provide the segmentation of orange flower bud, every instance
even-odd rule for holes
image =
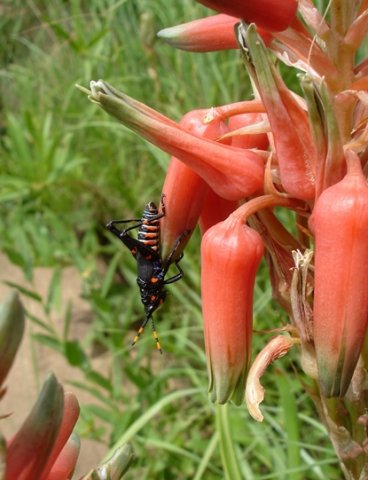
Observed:
[[[314,305],[314,338],[321,390],[325,397],[343,396],[348,388],[360,354],[367,326],[368,308],[367,272],[368,264],[368,186],[362,171],[359,159],[352,151],[347,151],[348,171],[343,180],[325,190],[316,203],[310,222],[311,227],[315,235],[315,282]]]
[[[176,241],[184,232],[189,230],[192,233],[198,221],[199,216],[203,208],[204,201],[209,190],[208,184],[195,172],[175,157],[172,157],[168,169],[162,191],[166,209],[166,213],[161,222],[161,237],[162,255],[164,260],[173,248]],[[214,118],[209,122],[204,121],[209,110],[194,110],[186,114],[180,122],[180,126],[184,128],[192,134],[200,137],[215,140],[227,132],[228,128],[224,121],[219,118]],[[190,233],[184,239],[176,253],[174,259],[180,255],[190,237]]]
[[[202,277],[201,277],[205,343],[209,374],[210,378],[209,389],[213,401],[222,404],[230,400],[237,404],[241,403],[243,399],[247,372],[250,358],[252,330],[252,306],[255,277],[263,252],[263,243],[258,233],[250,228],[240,219],[231,215],[228,219],[210,228],[203,237],[201,249],[202,265]]]

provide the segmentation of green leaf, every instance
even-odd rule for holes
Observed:
[[[60,353],[63,353],[63,348],[61,342],[56,338],[48,335],[40,334],[33,334],[32,336],[35,340],[48,347]]]
[[[42,303],[42,298],[39,294],[34,291],[32,291],[14,282],[8,281],[4,281],[4,283],[13,288],[14,288],[24,295],[40,303]]]
[[[81,347],[77,340],[73,340],[69,341],[64,341],[64,353],[68,361],[72,366],[86,367],[90,364],[88,358]]]

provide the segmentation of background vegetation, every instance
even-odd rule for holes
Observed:
[[[131,439],[138,458],[127,479],[222,479],[233,461],[237,461],[245,479],[315,479],[338,478],[335,456],[311,403],[304,391],[303,378],[294,374],[299,367],[291,354],[270,368],[264,380],[267,389],[264,424],[258,424],[249,417],[245,407],[216,408],[207,399],[207,380],[200,309],[199,274],[199,234],[192,238],[183,261],[186,279],[170,287],[170,296],[164,308],[157,312],[157,324],[165,355],[157,355],[151,335],[145,334],[133,352],[129,346],[133,335],[142,318],[142,310],[135,282],[135,263],[127,251],[103,229],[109,218],[138,218],[146,201],[158,200],[168,161],[168,156],[132,134],[93,105],[75,87],[76,83],[87,86],[90,80],[102,78],[176,120],[186,111],[248,98],[249,84],[239,55],[235,51],[201,55],[176,51],[155,39],[156,30],[196,18],[206,11],[192,1],[142,0],[67,0],[55,2],[36,0],[2,0],[0,14],[0,250],[31,279],[35,266],[48,266],[54,271],[47,298],[41,298],[37,291],[22,291],[42,304],[47,318],[57,302],[60,292],[60,273],[65,266],[75,265],[83,280],[83,295],[92,309],[91,328],[87,336],[76,342],[68,337],[72,308],[67,309],[62,337],[42,318],[31,318],[37,328],[36,339],[63,354],[68,362],[83,372],[85,380],[79,387],[90,391],[94,396],[96,405],[82,408],[82,425],[89,423],[88,434],[99,440],[108,433],[109,447]],[[266,271],[263,267],[257,284],[255,306],[255,325],[258,330],[281,326],[284,318],[273,301]],[[94,371],[89,358],[92,344],[110,353],[112,368],[105,376]],[[256,353],[269,337],[256,334],[253,348]],[[103,428],[93,428],[95,418]]]

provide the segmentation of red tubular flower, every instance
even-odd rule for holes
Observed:
[[[367,327],[368,313],[368,291],[367,287],[368,247],[367,237],[368,227],[368,186],[362,171],[359,158],[352,151],[347,151],[348,169],[347,175],[338,183],[326,189],[319,198],[314,208],[310,223],[315,235],[315,273],[314,306],[314,339],[322,394],[327,397],[344,396],[348,388],[360,354]]]
[[[127,126],[155,145],[179,159],[191,168],[209,184],[218,195],[230,200],[238,200],[249,196],[262,188],[264,172],[264,162],[262,157],[251,151],[225,145],[193,135],[169,119],[122,93],[121,93],[101,80],[97,82],[91,82],[90,99],[96,103]]]
[[[237,404],[241,403],[244,397],[245,382],[249,363],[250,355],[252,331],[252,306],[255,277],[263,252],[263,246],[262,241],[258,233],[250,228],[240,219],[232,215],[226,220],[217,224],[208,230],[203,237],[201,246],[202,272],[201,280],[205,343],[209,376],[209,389],[213,401],[222,404],[230,400]]]
[[[204,201],[209,190],[208,184],[196,173],[177,158],[172,157],[168,169],[162,191],[164,198],[166,213],[161,222],[161,235],[162,255],[164,259],[171,251],[178,238],[187,230],[192,233],[198,221],[199,216],[202,210]],[[209,110],[202,109],[189,112],[182,118],[180,125],[193,135],[214,140],[222,136],[228,129],[224,121],[215,117],[209,122],[204,121]],[[183,240],[179,248],[175,257],[179,256],[190,236],[188,234]]]
[[[255,23],[266,30],[273,31],[281,31],[288,27],[296,15],[297,7],[297,0],[284,0],[280,2],[279,0],[197,0],[198,2],[210,8],[222,13],[244,19],[248,23]]]
[[[199,19],[169,28],[166,28],[158,32],[158,37],[162,39],[172,46],[179,49],[196,52],[207,52],[239,48],[234,33],[234,26],[239,20],[238,18],[223,14],[219,14],[204,18]]]

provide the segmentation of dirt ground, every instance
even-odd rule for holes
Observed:
[[[74,380],[82,380],[82,376],[78,370],[68,365],[63,356],[31,340],[30,334],[34,327],[28,320],[24,337],[15,362],[5,383],[8,391],[0,403],[0,414],[12,413],[8,418],[1,420],[1,430],[7,439],[14,433],[21,424],[34,403],[40,387],[48,372],[52,371],[63,385],[66,391],[71,391],[77,395],[80,404],[87,404],[94,400],[86,392],[71,388],[67,382]],[[79,338],[88,327],[91,316],[86,303],[79,297],[80,287],[79,274],[72,268],[67,268],[63,273],[62,305],[67,305],[68,300],[72,300],[73,306],[72,338]],[[72,479],[77,479],[97,465],[98,461],[102,459],[107,450],[106,446],[94,441],[81,438],[81,450],[76,471]],[[2,282],[9,281],[29,287],[20,270],[12,265],[5,257],[0,255],[0,301],[1,303],[11,288]],[[31,288],[44,297],[48,289],[52,274],[51,269],[39,268],[34,271],[34,278]],[[22,301],[27,310],[34,315],[42,318],[42,310],[38,303],[22,295]],[[107,357],[101,356],[94,360],[94,368],[105,373],[109,367],[109,361]],[[54,321],[58,324],[57,316]]]

